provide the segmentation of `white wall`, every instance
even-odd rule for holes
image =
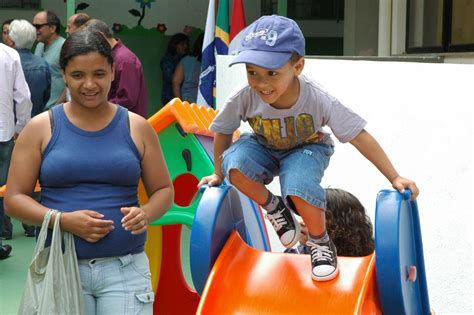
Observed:
[[[431,306],[438,314],[472,312],[472,274],[473,270],[472,251],[473,172],[472,168],[473,152],[474,96],[472,92],[472,77],[474,65],[439,64],[307,59],[304,73],[322,84],[345,104],[368,120],[367,130],[377,138],[401,174],[416,181],[421,191],[418,201],[424,245],[424,251]],[[342,188],[352,192],[362,201],[373,220],[377,191],[391,187],[386,179],[349,144],[342,145],[338,143],[322,185]],[[217,70],[217,101],[219,106],[235,86],[246,81],[243,65],[227,68],[229,57],[219,56]],[[279,192],[278,183],[270,185],[272,191]],[[272,244],[274,249],[281,250],[277,241]]]

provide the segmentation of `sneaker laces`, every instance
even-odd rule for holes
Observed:
[[[319,261],[333,261],[333,253],[329,246],[316,243],[312,241],[309,241],[305,244],[310,247],[311,251],[311,256],[312,262]]]
[[[285,218],[282,214],[282,212],[285,210],[279,210],[281,211],[277,211],[270,213],[272,214],[267,213],[266,216],[266,217],[271,223],[276,231],[279,231],[283,226],[287,224],[287,222]]]

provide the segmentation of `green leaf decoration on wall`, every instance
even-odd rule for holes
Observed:
[[[138,3],[139,3],[142,10],[141,14],[138,10],[134,9],[129,10],[130,13],[135,16],[140,17],[140,18],[138,21],[137,25],[140,26],[143,19],[145,17],[146,7],[151,8],[151,4],[157,0],[134,0]]]
[[[137,10],[136,9],[132,9],[128,11],[130,13],[135,16],[140,17],[141,17],[141,13]]]
[[[82,2],[78,4],[77,5],[75,11],[83,10],[90,6],[88,3]]]

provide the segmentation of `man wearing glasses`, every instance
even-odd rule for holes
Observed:
[[[61,73],[59,62],[59,57],[61,48],[65,40],[60,34],[60,21],[57,15],[51,11],[41,11],[34,16],[33,21],[33,25],[36,29],[36,38],[39,43],[37,45],[34,54],[44,58],[50,67],[51,75],[51,90],[50,97],[46,105],[45,110],[62,101],[60,97],[63,93],[65,86]]]

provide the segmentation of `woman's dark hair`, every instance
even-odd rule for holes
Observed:
[[[49,26],[56,26],[55,31],[56,34],[60,34],[60,24],[61,26],[60,20],[56,13],[48,10],[46,12],[45,10],[47,17],[47,22]]]
[[[195,41],[193,47],[193,56],[196,56],[198,61],[201,62],[202,56],[202,50],[204,35],[204,33],[201,33]]]
[[[176,54],[176,48],[179,44],[184,42],[188,44],[189,44],[189,38],[186,34],[182,33],[177,33],[172,36],[168,42],[167,53],[171,53],[169,54],[174,55]]]
[[[60,54],[60,59],[59,61],[61,69],[64,71],[70,60],[79,55],[85,55],[92,52],[96,52],[105,57],[110,65],[112,66],[114,62],[111,47],[107,41],[101,33],[86,29],[84,30],[80,30],[68,36],[63,45]]]
[[[326,227],[329,235],[337,248],[337,254],[343,256],[365,256],[370,254],[374,251],[373,228],[370,218],[367,215],[365,209],[359,200],[354,196],[348,192],[341,189],[326,188]]]

